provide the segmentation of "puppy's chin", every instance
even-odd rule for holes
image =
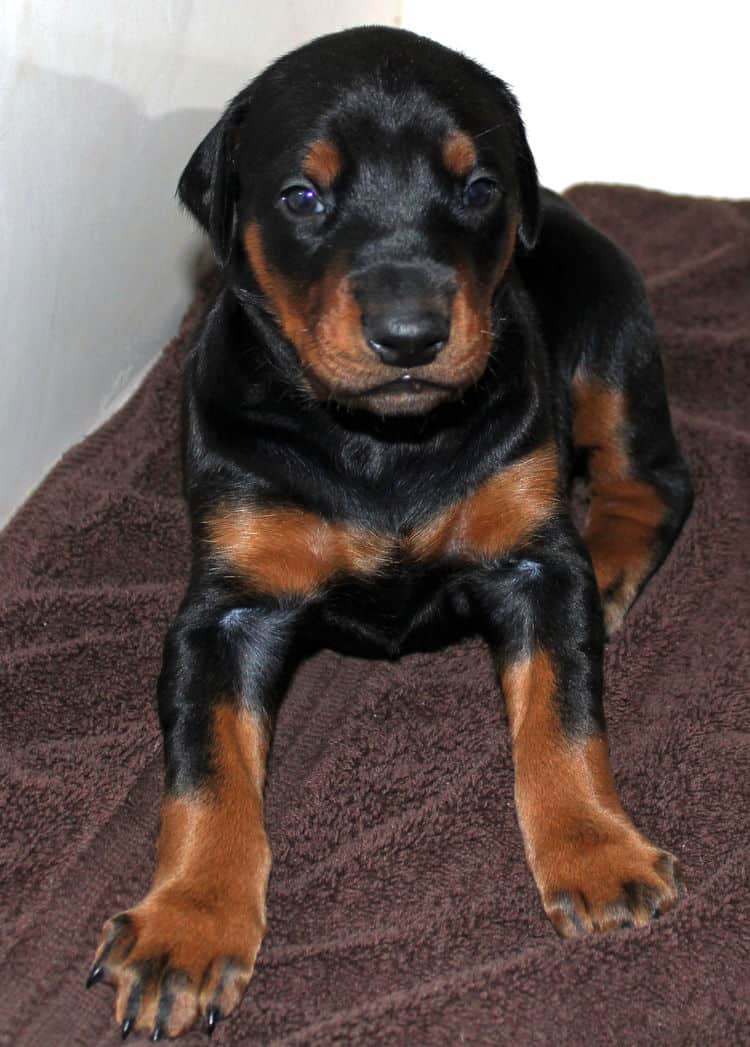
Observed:
[[[362,410],[381,416],[403,417],[424,415],[443,404],[457,399],[461,393],[461,389],[424,380],[407,374],[393,381],[367,389],[361,390],[327,387],[324,392],[319,382],[310,382],[316,395],[321,399],[332,401],[354,410]]]
[[[382,416],[417,416],[426,414],[442,404],[456,399],[460,394],[459,390],[412,381],[402,387],[384,388],[348,401],[351,405]]]

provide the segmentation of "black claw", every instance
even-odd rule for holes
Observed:
[[[154,1029],[151,1038],[151,1042],[157,1042],[162,1038],[163,1030],[161,1026],[157,1025]]]
[[[133,1021],[131,1018],[127,1018],[122,1024],[121,1029],[122,1040],[125,1041],[132,1030],[133,1026]]]
[[[88,989],[100,981],[104,974],[104,967],[98,962],[92,969],[87,979],[85,987]]]
[[[211,1007],[207,1014],[207,1033],[210,1038],[212,1036],[217,1023],[220,1019],[220,1011],[218,1007]]]

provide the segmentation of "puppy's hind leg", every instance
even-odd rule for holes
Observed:
[[[676,538],[692,504],[692,490],[688,471],[673,434],[655,336],[649,326],[638,324],[636,343],[631,346],[624,335],[618,356],[604,366],[594,353],[583,354],[572,383],[573,439],[576,450],[586,453],[591,487],[591,505],[584,538],[592,558],[608,634],[614,633],[653,572],[660,566]]]

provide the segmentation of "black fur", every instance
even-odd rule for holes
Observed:
[[[415,646],[430,646],[469,631],[484,634],[503,658],[542,643],[558,657],[563,675],[561,709],[563,727],[576,735],[601,728],[601,611],[588,555],[564,510],[532,544],[495,564],[400,563],[372,578],[342,578],[315,599],[293,599],[254,592],[219,567],[203,542],[203,519],[218,503],[292,505],[353,526],[396,536],[421,525],[545,440],[557,443],[566,485],[572,474],[570,381],[582,358],[601,379],[636,396],[643,409],[632,437],[633,460],[654,473],[674,509],[665,546],[674,538],[689,501],[686,476],[671,432],[651,319],[639,276],[624,255],[553,193],[540,190],[517,104],[505,84],[462,56],[405,32],[376,27],[325,37],[279,60],[242,92],[195,152],[179,183],[180,198],[210,235],[226,281],[204,323],[186,370],[184,483],[194,523],[194,562],[190,587],[168,641],[159,691],[170,788],[192,788],[208,774],[206,696],[231,692],[252,706],[272,711],[295,657],[319,644],[392,657]],[[392,258],[451,267],[467,256],[479,272],[494,261],[500,236],[514,208],[520,214],[516,257],[493,303],[494,346],[486,371],[462,395],[423,414],[393,416],[310,395],[296,349],[277,324],[244,252],[240,232],[252,221],[261,226],[270,265],[304,286],[319,280],[343,251],[356,271]],[[292,222],[279,204],[281,188],[299,176],[302,156],[311,143],[329,136],[341,143],[347,174],[335,193],[322,190],[331,212],[323,226]],[[453,127],[467,131],[504,192],[502,203],[489,217],[462,213],[440,163],[437,145]]]

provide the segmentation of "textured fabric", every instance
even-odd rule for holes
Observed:
[[[613,766],[625,806],[648,836],[680,857],[690,893],[678,909],[648,927],[563,943],[547,922],[524,858],[513,806],[512,766],[502,705],[486,651],[478,640],[393,664],[353,660],[325,651],[301,668],[282,709],[270,764],[266,816],[274,857],[268,904],[270,929],[242,1010],[217,1030],[215,1042],[226,1045],[437,1044],[738,1044],[750,1041],[748,646],[750,527],[748,402],[750,335],[750,204],[669,197],[634,189],[582,185],[570,195],[588,216],[632,253],[646,276],[662,335],[675,424],[694,476],[697,505],[674,551],[607,650],[607,705]],[[119,415],[65,457],[2,535],[1,762],[2,835],[0,1043],[5,1047],[89,1047],[119,1042],[109,988],[83,989],[102,921],[147,890],[153,868],[161,777],[161,746],[153,696],[163,634],[183,591],[188,563],[188,530],[178,482],[179,365],[200,301],[140,390]]]

